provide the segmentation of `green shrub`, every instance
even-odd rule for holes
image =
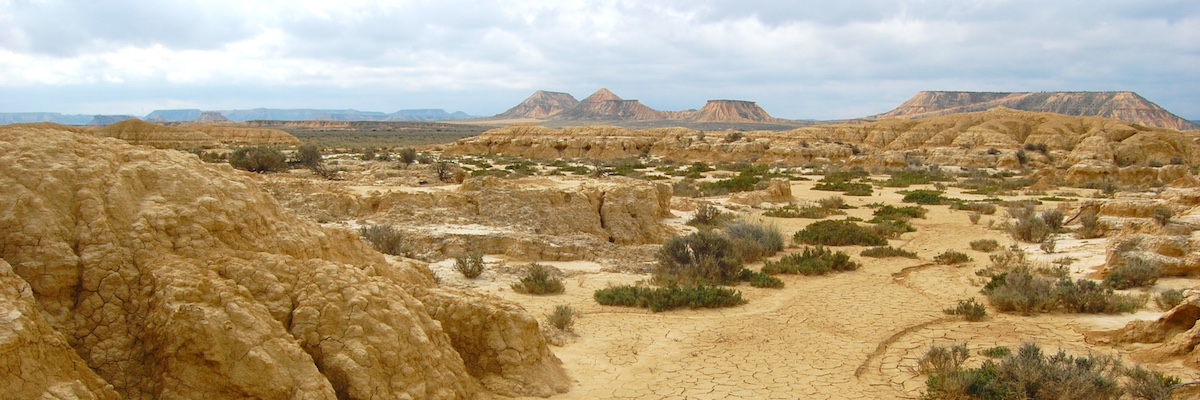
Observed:
[[[776,227],[768,227],[742,222],[727,224],[723,230],[732,241],[742,262],[755,262],[766,257],[772,256],[783,249],[784,243],[782,234]]]
[[[822,275],[832,272],[840,272],[857,270],[861,265],[856,262],[851,261],[849,255],[843,252],[834,252],[823,247],[810,247],[804,249],[803,253],[794,253],[783,257],[777,262],[768,261],[761,270],[765,274],[787,274]]]
[[[941,374],[950,373],[959,369],[964,362],[968,359],[970,354],[966,344],[961,344],[950,347],[932,346],[918,361],[918,371],[922,374]]]
[[[934,346],[919,363],[921,372],[929,375],[926,382],[926,391],[921,399],[1067,399],[1118,400],[1125,392],[1139,399],[1168,399],[1173,386],[1179,383],[1178,379],[1139,367],[1129,368],[1122,367],[1119,359],[1103,355],[1071,356],[1061,350],[1054,354],[1045,354],[1036,344],[1024,344],[1014,355],[1006,348],[995,353],[992,360],[986,360],[978,368],[962,369],[966,358],[958,347],[950,349]]]
[[[574,318],[577,313],[574,309],[566,305],[557,305],[552,313],[546,316],[548,323],[558,329],[565,332],[573,332]]]
[[[824,191],[834,191],[841,192],[849,196],[869,196],[873,194],[873,189],[871,185],[863,183],[847,182],[838,182],[836,183],[822,182],[814,185],[813,190]]]
[[[1157,264],[1138,258],[1131,258],[1126,260],[1123,264],[1111,270],[1104,280],[1105,284],[1118,290],[1136,287],[1146,287],[1153,286],[1161,275],[1161,267]]]
[[[230,165],[236,168],[251,172],[264,173],[286,171],[288,167],[285,155],[277,149],[261,146],[254,147],[244,147],[235,149],[228,157]]]
[[[939,172],[910,170],[904,170],[892,173],[889,179],[880,184],[885,187],[907,187],[916,184],[927,184],[935,182],[948,181],[952,179],[945,176]]]
[[[662,311],[685,307],[692,308],[713,308],[730,307],[745,304],[740,292],[732,289],[709,286],[692,286],[682,287],[675,285],[658,288],[624,285],[597,290],[594,294],[594,298],[599,304],[631,307],[648,308],[654,312]]]
[[[409,147],[401,149],[398,155],[401,163],[407,167],[414,163],[418,160],[418,155],[416,149]]]
[[[748,269],[743,269],[740,278],[743,281],[747,281],[752,287],[767,288],[780,288],[784,287],[783,281],[773,276],[760,272],[753,271]]]
[[[976,301],[975,298],[964,300],[959,300],[955,308],[945,309],[943,310],[945,314],[962,316],[966,320],[972,322],[981,321],[987,317],[986,307],[982,304]]]
[[[984,356],[988,358],[1002,358],[1006,357],[1012,353],[1010,348],[1003,346],[998,346],[980,350],[979,354]]]
[[[930,205],[937,205],[942,204],[948,200],[942,196],[943,192],[934,190],[919,189],[907,192],[902,200],[903,202]]]
[[[480,276],[485,271],[485,265],[482,253],[475,251],[471,251],[466,254],[456,257],[454,266],[455,270],[461,273],[465,277],[469,279],[474,279]]]
[[[984,287],[983,292],[996,309],[1005,312],[1018,312],[1025,315],[1041,312],[1048,312],[1058,310],[1071,313],[1104,313],[1109,314],[1134,312],[1144,304],[1147,298],[1143,296],[1117,294],[1110,288],[1087,279],[1071,280],[1065,277],[1057,279],[1033,275],[1027,267],[1021,267],[1012,271],[993,276],[991,281]]]
[[[1056,295],[1060,308],[1067,312],[1080,313],[1104,313],[1109,314],[1134,312],[1146,302],[1146,297],[1120,294],[1115,294],[1112,289],[1090,280],[1084,279],[1073,281],[1067,278],[1060,278],[1056,285]]]
[[[847,207],[844,200],[841,196],[831,196],[817,200],[817,203],[820,207],[826,210],[830,210],[832,212],[836,212],[836,210],[840,210]]]
[[[866,249],[861,252],[859,256],[877,258],[901,257],[908,258],[916,258],[918,257],[916,253],[911,252],[889,246],[879,246]]]
[[[664,284],[727,284],[737,281],[742,269],[739,251],[731,240],[718,232],[703,231],[669,239],[660,249],[656,255],[658,263],[654,275],[655,281]]]
[[[1013,237],[1018,240],[1030,243],[1040,243],[1046,240],[1053,232],[1043,219],[1032,215],[1026,215],[1019,218],[1012,228],[1011,233]]]
[[[1161,310],[1166,311],[1172,309],[1182,303],[1185,299],[1182,291],[1177,289],[1171,289],[1162,292],[1155,296],[1154,300],[1156,304]]]
[[[733,217],[727,213],[722,211],[715,206],[708,204],[704,204],[698,207],[694,215],[686,224],[702,228],[711,228],[727,222]]]
[[[971,249],[978,251],[989,253],[998,249],[1000,244],[995,240],[991,239],[979,239],[970,242]]]
[[[1090,206],[1083,209],[1078,216],[1081,226],[1075,232],[1076,237],[1082,239],[1086,239],[1103,237],[1107,231],[1107,227],[1100,221],[1097,206]]]
[[[890,220],[882,220],[876,223],[871,226],[871,232],[886,239],[891,239],[898,238],[902,233],[915,232],[916,228],[904,221],[888,219]]]
[[[785,218],[798,218],[819,219],[824,218],[831,214],[830,210],[819,206],[807,206],[801,207],[795,204],[788,204],[783,206],[765,211],[763,215],[768,217]]]
[[[1061,210],[1054,209],[1043,211],[1040,215],[1040,217],[1049,229],[1053,232],[1058,232],[1062,230],[1065,215]]]
[[[967,255],[963,253],[951,250],[948,250],[934,257],[934,261],[940,264],[946,265],[966,263],[973,260]]]
[[[307,144],[299,147],[296,152],[295,157],[296,163],[303,166],[311,169],[316,168],[322,163],[322,154],[319,146],[315,144]]]
[[[556,294],[563,293],[565,288],[560,278],[552,275],[552,270],[543,264],[533,263],[527,267],[526,275],[520,278],[519,282],[512,284],[511,288],[518,293],[539,295],[544,294]]]
[[[919,206],[907,206],[897,207],[889,205],[885,205],[875,210],[873,214],[874,218],[869,222],[876,223],[885,220],[907,220],[913,218],[924,218],[929,209]]]
[[[887,244],[886,239],[868,229],[848,221],[839,221],[826,220],[815,222],[794,234],[794,240],[798,243],[815,245],[836,246],[860,245],[871,246],[882,246]]]
[[[405,244],[402,233],[389,225],[373,225],[360,227],[359,232],[360,236],[365,240],[376,250],[385,254],[402,256],[407,254],[409,250]]]

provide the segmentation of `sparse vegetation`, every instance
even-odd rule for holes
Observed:
[[[945,314],[952,315],[957,315],[962,317],[966,320],[972,322],[981,321],[987,317],[986,307],[982,304],[976,301],[974,297],[966,300],[959,300],[955,308],[951,308],[943,310]]]
[[[710,286],[691,286],[683,287],[676,285],[670,285],[666,287],[654,288],[639,286],[623,285],[597,290],[594,294],[594,298],[600,305],[606,305],[647,308],[654,312],[658,312],[680,308],[715,308],[730,307],[745,304],[740,292],[733,289]]]
[[[851,261],[849,255],[843,252],[833,252],[825,247],[806,247],[802,253],[795,253],[785,256],[777,262],[768,261],[762,269],[763,274],[787,274],[822,275],[832,272],[842,272],[856,270],[862,266],[858,263]]]
[[[1158,264],[1139,258],[1129,258],[1124,261],[1124,263],[1111,270],[1104,280],[1105,285],[1119,290],[1137,287],[1146,287],[1153,286],[1161,275],[1161,268]]]
[[[969,358],[970,354],[966,344],[960,344],[951,347],[933,346],[918,360],[918,371],[922,374],[932,375],[937,374],[946,374],[958,370],[965,361]]]
[[[773,255],[783,249],[784,243],[782,234],[776,227],[768,227],[742,222],[735,222],[725,226],[723,231],[733,242],[736,251],[742,262],[754,262]]]
[[[934,257],[934,261],[940,264],[946,265],[959,264],[970,262],[972,259],[966,254],[952,250],[948,250]]]
[[[286,157],[281,151],[273,148],[262,146],[244,147],[235,149],[228,157],[230,165],[236,168],[251,172],[262,173],[279,172],[286,171],[288,168]]]
[[[920,189],[906,192],[902,200],[903,202],[930,205],[936,205],[943,204],[950,200],[942,196],[943,192],[935,190]]]
[[[917,258],[917,254],[912,252],[888,246],[879,246],[866,249],[861,252],[859,256],[877,258],[901,257],[908,258]]]
[[[485,269],[485,265],[482,253],[475,251],[470,251],[465,254],[456,257],[454,266],[455,270],[459,272],[465,277],[469,279],[475,279],[482,275]]]
[[[1159,206],[1152,209],[1151,217],[1161,226],[1166,226],[1171,220],[1174,216],[1174,211],[1169,207],[1163,206]]]
[[[760,272],[753,271],[748,269],[743,269],[741,275],[741,280],[748,282],[752,287],[767,288],[780,288],[784,287],[783,281],[771,275]]]
[[[732,220],[732,216],[722,211],[714,205],[709,204],[705,204],[698,207],[694,215],[686,224],[703,229],[711,229]]]
[[[1161,310],[1166,311],[1175,307],[1182,303],[1185,299],[1182,291],[1177,289],[1170,289],[1159,293],[1154,298],[1156,304]]]
[[[1046,224],[1045,220],[1032,214],[1028,214],[1018,218],[1012,227],[1011,232],[1013,238],[1024,242],[1033,243],[1040,243],[1050,236],[1053,232],[1050,226]]]
[[[853,222],[825,220],[815,222],[794,234],[794,242],[813,245],[836,246],[862,245],[867,246],[882,246],[887,244],[886,239],[872,231]]]
[[[1087,239],[1103,237],[1107,231],[1107,227],[1099,220],[1098,206],[1086,206],[1081,212],[1078,217],[1081,225],[1079,229],[1075,232],[1076,237],[1083,239]]]
[[[740,277],[742,265],[737,249],[732,241],[720,232],[702,231],[679,237],[673,237],[663,244],[656,256],[658,262],[654,275],[655,282],[665,285],[682,284],[686,286],[697,285],[721,285],[736,282]]]
[[[970,242],[970,246],[972,250],[989,253],[998,249],[1000,244],[995,240],[991,239],[978,239]]]
[[[527,268],[525,276],[521,277],[519,282],[512,284],[511,288],[518,293],[539,295],[548,294],[556,294],[563,293],[565,288],[560,278],[553,276],[551,268],[541,264],[535,263],[531,263]]]
[[[376,250],[382,253],[392,255],[406,255],[409,250],[404,241],[403,234],[389,225],[372,225],[370,226],[364,226],[359,229],[360,237],[365,240]]]
[[[1012,353],[1011,349],[1007,347],[1003,346],[998,346],[989,348],[978,351],[980,352],[978,353],[988,358],[1002,358],[1006,357]]]
[[[551,313],[546,316],[548,324],[564,332],[573,332],[575,316],[578,312],[569,306],[565,305],[557,305],[552,313]]]
[[[1035,313],[1051,312],[1056,310],[1073,313],[1102,313],[1109,314],[1133,312],[1142,306],[1147,300],[1146,296],[1127,295],[1114,293],[1113,289],[1087,279],[1071,280],[1065,277],[1057,279],[1034,275],[1028,267],[1020,267],[1011,271],[994,275],[983,291],[993,306],[1003,312],[1016,312],[1027,315]]]

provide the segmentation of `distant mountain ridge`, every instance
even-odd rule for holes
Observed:
[[[606,88],[602,88],[581,101],[577,101],[570,94],[559,92],[538,91],[524,101],[505,112],[491,118],[496,119],[541,119],[557,121],[598,122],[663,121],[673,121],[707,123],[763,123],[784,121],[771,116],[754,102],[739,100],[710,100],[701,110],[667,111],[655,110],[635,100],[623,99]]]
[[[258,108],[246,110],[222,110],[206,111],[198,109],[177,109],[155,110],[145,116],[142,120],[159,123],[172,122],[196,122],[228,120],[234,122],[257,120],[304,121],[393,121],[397,122],[410,121],[424,122],[469,119],[477,117],[460,111],[449,113],[442,109],[421,109],[401,110],[391,113],[351,110],[293,109],[277,109]],[[82,125],[105,126],[135,117],[131,115],[73,115],[50,112],[23,112],[21,113],[0,113],[0,125],[23,123],[49,122],[67,125]]]
[[[1125,91],[1103,92],[972,92],[950,91],[922,91],[893,110],[869,118],[873,119],[896,118],[911,119],[983,111],[996,107],[1004,107],[1016,110],[1036,112],[1047,112],[1073,116],[1097,116],[1121,120],[1147,126],[1180,130],[1198,130],[1200,125],[1171,113],[1134,92]]]

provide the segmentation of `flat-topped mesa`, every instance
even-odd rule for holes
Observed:
[[[690,119],[699,122],[770,122],[776,120],[754,102],[750,101],[734,100],[708,100],[705,106],[693,114]]]
[[[893,110],[873,117],[876,118],[900,118],[911,119],[982,111],[1000,106],[1022,111],[1047,112],[1073,116],[1097,116],[1122,120],[1146,126],[1182,130],[1198,130],[1200,126],[1177,116],[1133,92],[971,92],[949,91],[922,91]]]
[[[576,106],[580,102],[571,95],[567,93],[557,92],[552,92],[539,90],[519,104],[501,114],[497,114],[494,118],[505,119],[538,118],[544,118],[557,114],[562,111]]]

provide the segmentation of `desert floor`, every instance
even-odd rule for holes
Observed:
[[[1026,316],[990,312],[987,321],[967,322],[941,312],[963,298],[984,299],[978,292],[985,281],[973,272],[988,265],[988,254],[969,249],[969,241],[991,237],[1006,246],[1013,241],[1005,232],[986,228],[987,219],[1002,219],[1003,210],[973,226],[966,211],[951,211],[948,206],[928,206],[928,217],[910,221],[919,230],[889,244],[918,254],[920,259],[858,257],[863,247],[837,247],[865,265],[857,271],[816,277],[779,275],[787,284],[782,290],[738,286],[750,303],[735,308],[652,313],[644,309],[599,306],[592,298],[593,291],[610,285],[634,283],[649,276],[600,271],[605,266],[588,262],[544,262],[568,273],[566,294],[536,297],[515,293],[507,286],[518,279],[514,274],[493,271],[476,280],[464,280],[446,261],[430,265],[446,284],[471,288],[516,302],[538,317],[549,313],[556,305],[567,304],[581,312],[565,344],[552,348],[575,381],[570,392],[553,398],[773,398],[846,399],[917,398],[924,389],[925,378],[916,372],[918,358],[932,345],[968,344],[973,353],[969,366],[983,361],[977,350],[998,346],[1016,347],[1032,341],[1050,352],[1062,349],[1074,354],[1117,354],[1128,360],[1130,346],[1122,350],[1085,343],[1084,332],[1116,329],[1135,319],[1154,319],[1160,314],[1151,301],[1140,313],[1116,315],[1057,314]],[[1056,254],[1045,254],[1035,245],[1022,245],[1031,258],[1047,262],[1065,255],[1080,259],[1071,265],[1072,276],[1085,276],[1104,264],[1104,239],[1080,241],[1062,233]],[[790,242],[791,234],[814,220],[763,218],[760,210],[742,209],[743,218],[778,225]],[[1185,381],[1200,379],[1199,373],[1176,362],[1160,363],[1156,360],[1132,360],[1178,376]],[[902,204],[895,189],[877,189],[874,197],[844,197],[848,205],[860,206],[874,202]],[[948,249],[968,253],[974,261],[958,266],[937,265],[929,260]],[[793,193],[798,200],[814,200],[838,193],[811,191],[813,181],[794,182]],[[1163,278],[1155,289],[1192,287],[1197,281]],[[870,220],[872,208],[849,209],[847,214]],[[510,267],[536,260],[507,260]],[[972,198],[952,188],[948,196]],[[686,220],[687,213],[675,211],[678,221]]]

